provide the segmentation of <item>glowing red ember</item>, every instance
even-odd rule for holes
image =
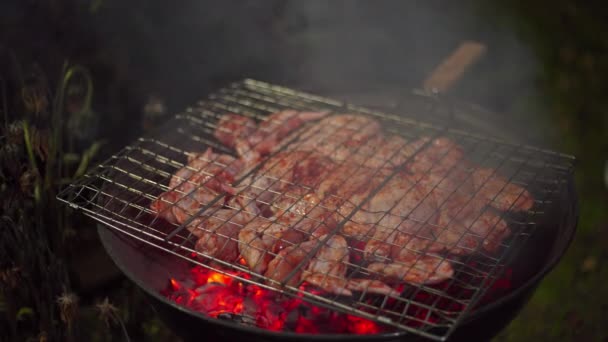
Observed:
[[[288,298],[265,288],[240,281],[232,275],[245,279],[251,278],[247,273],[228,271],[224,274],[195,265],[191,270],[190,278],[178,280],[171,278],[167,287],[162,294],[173,301],[214,318],[231,320],[273,331],[288,331],[311,334],[375,334],[393,331],[396,329],[363,318],[341,313],[308,303],[300,297]],[[450,296],[439,296],[416,287],[409,287],[402,285],[396,288],[403,296],[411,299],[410,305],[404,306],[405,301],[398,301],[393,298],[388,299],[387,306],[391,306],[397,312],[406,309],[406,315],[409,319],[408,325],[418,327],[428,324],[438,323],[440,319],[429,308],[435,307],[446,315],[451,314],[456,315],[466,308],[461,302],[449,298],[469,299],[473,291],[455,285],[454,283],[447,282],[435,286]],[[489,290],[481,303],[487,303],[507,293],[511,287],[512,271],[507,269],[503,278],[497,280]],[[307,292],[322,293],[303,284]]]
[[[171,278],[167,287],[162,294],[179,304],[184,305],[215,318],[240,320],[248,324],[274,331],[292,331],[311,334],[322,333],[333,333],[374,334],[387,331],[391,329],[369,320],[350,315],[339,313],[307,303],[300,298],[286,298],[271,291],[258,286],[240,282],[228,275],[213,271],[198,266],[191,269],[191,278],[181,281]],[[239,274],[240,277],[248,278],[248,274]]]

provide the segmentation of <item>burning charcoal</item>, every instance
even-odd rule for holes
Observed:
[[[216,316],[217,319],[235,322],[242,324],[251,326],[255,326],[256,322],[255,318],[251,316],[235,314],[225,312],[227,313],[222,313]]]
[[[240,317],[243,324],[251,326],[255,326],[256,321],[254,317],[246,315],[241,315]]]
[[[237,319],[241,320],[239,315],[235,315],[231,313],[222,313],[218,315],[217,314],[217,318],[221,320],[226,320],[233,321]]]
[[[295,330],[296,326],[301,314],[300,315],[300,310],[290,310],[287,316],[285,325],[287,329],[291,330]]]
[[[215,318],[220,319],[226,321],[236,322],[242,324],[251,326],[255,326],[255,317],[250,316],[246,315],[239,315],[232,313],[228,312],[224,312],[220,314]]]
[[[290,331],[310,334],[319,333],[346,333],[369,334],[384,331],[386,328],[366,319],[356,317],[337,312],[305,302],[300,298],[283,297],[273,292],[254,285],[238,282],[229,276],[199,267],[194,267],[190,273],[192,279],[170,280],[168,288],[162,293],[177,303],[219,319],[231,321],[241,324],[276,331]],[[321,291],[309,289],[318,295],[324,295]],[[238,275],[244,277],[245,273]]]

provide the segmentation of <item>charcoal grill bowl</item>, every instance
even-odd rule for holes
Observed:
[[[225,321],[210,318],[179,305],[163,297],[159,292],[167,286],[169,277],[180,279],[187,276],[191,264],[185,260],[152,247],[142,242],[128,239],[99,224],[98,232],[105,249],[122,272],[140,288],[144,291],[160,317],[174,332],[186,341],[217,340],[235,341],[239,339],[250,341],[337,341],[341,340],[364,341],[417,341],[422,339],[413,335],[400,332],[365,336],[337,335],[305,335],[289,333],[276,333],[248,327]],[[493,302],[477,309],[452,334],[449,341],[488,341],[504,328],[519,312],[528,301],[540,282],[555,266],[566,251],[574,235],[578,218],[578,208],[576,200],[571,200],[569,208],[564,208],[567,213],[555,227],[551,227],[557,231],[551,234],[554,238],[547,242],[548,235],[538,234],[538,238],[530,238],[523,253],[515,259],[514,272],[521,271],[520,277],[524,279],[512,292]],[[575,198],[573,185],[569,185],[571,197]]]
[[[159,316],[174,332],[186,341],[217,340],[233,341],[240,339],[251,341],[340,341],[344,340],[361,341],[421,341],[425,339],[409,333],[399,332],[371,335],[312,335],[289,333],[278,333],[240,325],[233,322],[210,318],[175,303],[162,296],[159,291],[166,288],[169,278],[186,278],[192,265],[183,259],[138,241],[126,238],[122,235],[99,224],[98,232],[106,251],[121,271],[145,293]],[[486,341],[497,335],[520,311],[529,300],[541,281],[556,265],[569,247],[575,233],[578,220],[578,205],[573,181],[571,178],[560,201],[562,205],[551,214],[552,222],[537,230],[527,242],[524,247],[512,261],[513,277],[513,290],[498,299],[477,308],[456,328],[449,341]],[[504,126],[500,124],[486,125],[482,128],[474,127],[476,131],[496,136],[498,132],[488,131],[487,127],[500,127],[501,132],[497,136],[504,136]],[[478,119],[487,121],[487,115],[484,111]],[[472,108],[465,108],[471,113]]]
[[[395,333],[364,336],[326,335],[303,335],[269,332],[207,317],[179,305],[163,297],[159,292],[167,286],[169,277],[178,279],[187,277],[191,264],[185,260],[157,249],[149,245],[123,236],[99,224],[98,232],[105,249],[115,263],[126,276],[144,291],[160,317],[172,330],[186,341],[198,341],[203,335],[207,340],[220,339],[235,340],[239,338],[257,341],[277,341],[281,340],[304,341],[335,341],[342,340],[373,341],[416,341],[421,339],[411,334]],[[528,301],[542,279],[559,261],[567,249],[574,235],[578,218],[578,209],[572,181],[567,194],[570,199],[567,207],[563,207],[560,211],[564,214],[552,225],[532,236],[513,263],[513,282],[514,290],[498,300],[478,308],[457,328],[449,341],[483,341],[491,339],[513,319]]]

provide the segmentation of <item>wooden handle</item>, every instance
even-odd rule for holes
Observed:
[[[432,92],[445,92],[456,82],[460,79],[469,66],[474,63],[482,57],[486,50],[486,46],[478,42],[466,41],[461,44],[453,53],[440,63],[426,79],[423,84],[423,88],[427,91]]]

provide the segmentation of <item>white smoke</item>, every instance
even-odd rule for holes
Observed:
[[[532,136],[543,130],[530,106],[539,96],[534,81],[539,69],[531,50],[517,36],[513,28],[497,25],[494,18],[478,10],[480,1],[387,1],[334,0],[330,1],[198,1],[183,1],[178,5],[157,1],[137,1],[121,4],[110,1],[115,6],[101,13],[99,26],[110,39],[121,41],[128,46],[131,56],[133,77],[152,81],[143,85],[166,97],[170,111],[182,109],[207,93],[228,82],[250,77],[322,93],[380,91],[384,89],[396,89],[408,92],[420,86],[429,73],[464,40],[475,40],[487,45],[487,53],[481,61],[470,69],[451,91],[453,95],[511,116],[509,120],[515,125],[533,131]]]

